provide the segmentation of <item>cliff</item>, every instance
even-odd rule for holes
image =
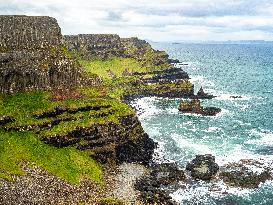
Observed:
[[[135,37],[131,38],[121,38],[115,34],[81,34],[77,35],[65,35],[64,40],[70,51],[74,52],[80,59],[87,60],[93,60],[97,59],[104,60],[108,60],[115,57],[130,58],[134,59],[141,63],[142,66],[147,68],[151,70],[162,69],[166,69],[172,67],[169,63],[168,54],[164,51],[158,51],[153,49],[150,44],[145,41],[146,40],[141,40]]]
[[[2,16],[0,18],[0,92],[4,93],[8,93],[31,90],[44,89],[50,89],[60,87],[72,87],[83,83],[83,79],[81,66],[77,63],[62,44],[62,39],[61,30],[56,20],[52,17],[36,16]]]
[[[64,40],[68,46],[70,50],[76,52],[77,55],[81,58],[89,60],[92,59],[109,59],[116,56],[123,57],[124,57],[124,48],[122,44],[119,36],[114,34],[81,34],[79,35],[66,35],[64,36]]]

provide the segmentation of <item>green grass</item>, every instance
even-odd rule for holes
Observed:
[[[45,144],[38,139],[35,135],[29,132],[5,132],[0,129],[0,177],[6,179],[11,180],[11,175],[23,175],[24,173],[21,167],[21,163],[25,162],[32,163],[45,169],[51,173],[64,179],[72,183],[79,183],[83,179],[91,180],[100,183],[103,181],[102,174],[102,170],[99,164],[98,164],[88,156],[88,154],[82,151],[76,150],[76,148],[71,147],[59,149]]]
[[[70,99],[54,102],[50,100],[51,94],[47,92],[38,91],[34,92],[19,93],[14,95],[0,95],[0,116],[8,116],[13,117],[16,121],[4,125],[7,127],[23,126],[43,123],[69,116],[76,117],[75,121],[63,122],[58,125],[54,126],[50,129],[40,130],[37,128],[33,131],[5,131],[0,126],[0,178],[10,179],[14,175],[22,175],[24,173],[21,167],[21,163],[26,162],[42,167],[51,173],[64,179],[72,183],[78,183],[82,179],[89,179],[99,183],[103,182],[102,171],[100,165],[90,158],[86,152],[77,150],[75,147],[57,148],[44,143],[39,139],[43,135],[52,135],[56,134],[61,135],[73,130],[78,126],[85,127],[91,125],[95,122],[104,123],[108,121],[119,123],[118,117],[136,113],[133,109],[127,105],[106,96],[102,98],[100,91],[93,88],[82,88],[78,90],[84,94],[84,98],[78,99]],[[53,118],[36,119],[33,115],[51,110],[58,106],[70,108],[76,108],[97,105],[110,105],[110,108],[104,108],[98,111],[82,111],[75,114],[64,113]],[[97,117],[97,114],[109,112],[109,110],[114,111],[110,115],[103,117]],[[39,130],[39,135],[34,133]]]
[[[131,72],[146,72],[148,68],[143,67],[139,62],[133,59],[129,58],[124,58],[116,57],[109,60],[104,60],[106,61],[100,60],[94,60],[90,61],[86,60],[80,60],[80,64],[84,67],[85,67],[86,71],[89,73],[97,74],[98,75],[104,79],[109,79],[112,77],[108,75],[108,70],[111,70],[116,77],[122,77],[122,74],[126,69]]]

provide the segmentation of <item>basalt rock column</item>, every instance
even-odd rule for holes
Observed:
[[[30,90],[45,89],[51,89],[57,87],[70,87],[82,83],[82,79],[80,66],[74,61],[62,44],[62,39],[61,30],[56,20],[52,17],[40,16],[22,16],[2,15],[0,18],[0,92],[7,93]]]

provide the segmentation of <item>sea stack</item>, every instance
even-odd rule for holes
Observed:
[[[203,108],[199,99],[193,99],[189,101],[187,100],[185,100],[180,103],[179,108],[178,108],[180,112],[186,113],[199,114],[206,116],[214,116],[220,112],[221,112],[221,109],[219,108],[213,107],[209,107]]]

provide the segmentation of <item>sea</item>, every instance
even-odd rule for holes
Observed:
[[[191,81],[195,86],[195,93],[202,86],[205,91],[218,97],[210,100],[202,100],[202,105],[218,107],[222,109],[221,113],[214,117],[178,113],[178,107],[181,99],[158,98],[154,97],[138,99],[131,103],[138,108],[139,118],[145,130],[158,144],[154,160],[161,162],[176,162],[183,170],[189,161],[199,154],[211,154],[215,156],[217,162],[220,166],[229,163],[238,161],[242,159],[253,159],[261,162],[264,166],[273,167],[273,51],[273,43],[262,42],[260,43],[233,43],[228,44],[222,43],[151,43],[155,49],[165,50],[173,59],[177,59],[184,63],[180,67],[188,73]],[[244,189],[227,186],[223,181],[213,183],[209,182],[195,181],[177,188],[169,190],[171,197],[181,204],[192,205],[273,205],[273,181],[268,180],[255,189]],[[232,98],[232,96],[240,96],[240,98]]]

